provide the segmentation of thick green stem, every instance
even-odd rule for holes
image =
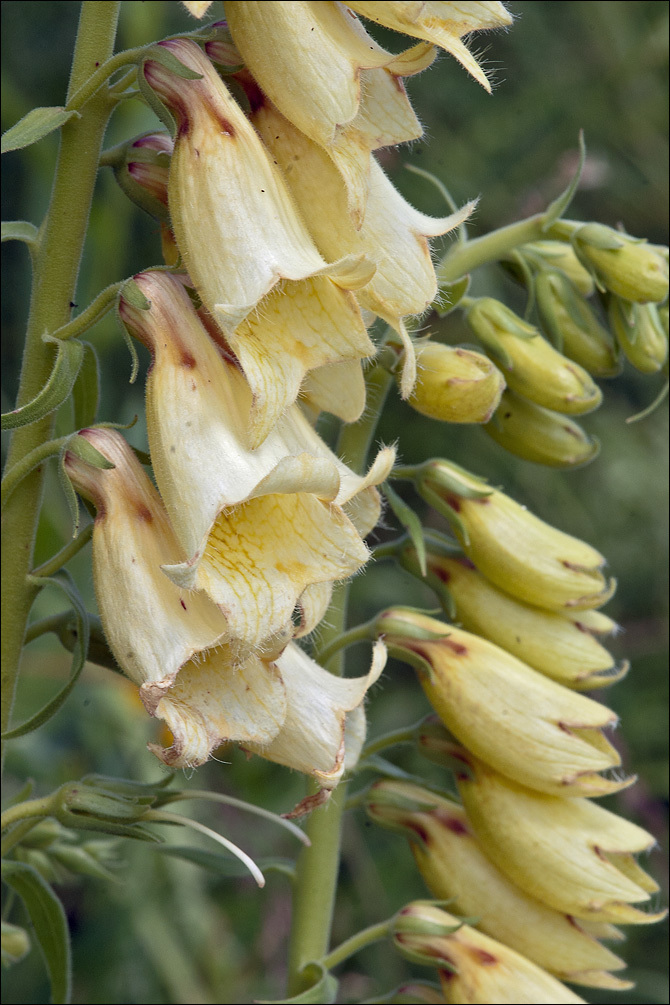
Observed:
[[[478,267],[503,258],[511,251],[520,245],[547,238],[549,234],[543,232],[544,215],[539,214],[484,235],[471,241],[453,244],[436,270],[439,283],[453,282]]]
[[[69,321],[86,232],[102,142],[113,102],[103,87],[87,103],[80,114],[62,126],[60,147],[48,213],[43,226],[39,249],[35,259],[33,285],[17,404],[18,408],[34,398],[47,381],[53,364],[54,346],[43,343],[42,335],[60,328]],[[11,716],[26,623],[36,588],[26,580],[33,563],[33,549],[43,489],[44,464],[29,473],[15,489],[6,506],[3,518],[2,576],[4,592],[2,618],[2,728],[4,732]],[[118,0],[86,0],[82,6],[68,91],[68,102],[112,54],[120,5]],[[17,430],[12,437],[7,460],[7,471],[53,436],[54,415]]]

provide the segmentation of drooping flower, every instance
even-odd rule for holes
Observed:
[[[477,927],[562,980],[594,987],[624,989],[632,986],[610,973],[625,967],[624,962],[595,938],[585,921],[582,925],[570,916],[558,912],[525,893],[507,878],[484,854],[461,806],[412,783],[386,779],[373,785],[366,798],[367,812],[376,823],[403,832],[410,840],[415,860],[425,882],[434,896],[448,902],[452,910],[465,917],[476,918]],[[616,939],[617,929],[603,933]]]
[[[354,573],[369,557],[362,540],[379,516],[379,500],[373,486],[385,478],[395,456],[392,450],[382,451],[365,478],[354,475],[326,446],[296,406],[291,407],[258,449],[250,450],[246,431],[252,395],[239,369],[210,338],[179,279],[164,272],[146,272],[135,279],[151,306],[143,311],[122,298],[119,312],[129,331],[149,346],[154,358],[147,382],[147,421],[154,474],[186,559],[165,565],[167,574],[183,589],[205,591],[226,615],[231,636],[242,650],[262,646],[275,635],[281,639],[294,634],[290,619],[297,603],[302,609],[302,632],[310,631],[322,615],[332,583]]]
[[[555,1005],[559,1003],[579,1003],[584,1001],[552,976],[517,952],[462,922],[459,918],[427,902],[416,901],[403,908],[396,917],[393,938],[395,947],[411,960],[437,967],[446,1001],[460,1005],[467,1003],[510,1005]]]
[[[606,810],[589,799],[556,797],[528,789],[505,777],[468,753],[460,751],[465,768],[458,778],[458,787],[467,815],[486,854],[508,878],[527,893],[561,912],[589,921],[623,924],[647,924],[663,919],[666,912],[646,912],[636,905],[648,903],[659,886],[638,864],[634,856],[653,847],[655,839],[642,828]]]
[[[514,392],[508,390],[503,393],[499,407],[485,427],[486,431],[498,444],[512,453],[529,461],[552,467],[573,468],[586,464],[598,455],[600,449],[599,440],[588,435],[584,429],[567,415],[545,408]]]
[[[321,257],[297,211],[279,171],[252,126],[201,49],[190,40],[178,39],[160,44],[201,77],[186,81],[153,60],[144,65],[145,78],[176,115],[180,124],[170,165],[168,196],[171,219],[179,250],[205,307],[224,332],[247,377],[253,393],[252,435],[257,446],[296,397],[305,374],[312,369],[344,360],[361,360],[374,352],[352,292],[369,282],[375,267],[358,254],[330,264]]]
[[[116,466],[108,470],[94,467],[72,453],[66,456],[66,470],[76,488],[98,509],[92,542],[96,596],[109,645],[121,669],[140,689],[140,696],[149,714],[165,721],[173,737],[168,749],[152,743],[148,747],[171,767],[197,766],[207,760],[215,748],[225,741],[237,742],[267,758],[312,775],[325,791],[334,788],[346,767],[354,765],[365,737],[364,695],[384,667],[384,647],[377,649],[369,675],[358,679],[339,679],[324,671],[294,644],[279,643],[276,653],[249,654],[242,661],[229,643],[228,623],[207,595],[183,590],[164,575],[161,566],[184,557],[161,500],[127,443],[117,432],[107,429],[86,429],[80,435]]]
[[[507,593],[534,606],[557,611],[580,610],[604,605],[614,592],[616,584],[613,580],[608,581],[602,571],[606,560],[595,548],[547,524],[499,490],[489,488],[485,482],[446,460],[438,459],[425,462],[412,475],[423,497],[450,521],[466,553],[481,573]]]
[[[484,423],[489,421],[493,412],[498,407],[505,384],[503,376],[493,363],[481,354],[466,349],[444,345],[426,340],[417,346],[417,381],[408,401],[411,407],[422,414],[443,421],[461,423]]]
[[[487,638],[536,670],[569,687],[584,690],[610,685],[623,677],[630,667],[627,661],[617,662],[597,639],[598,632],[586,623],[587,615],[601,613],[584,611],[573,618],[525,604],[500,590],[476,570],[472,562],[463,556],[444,555],[428,539],[427,544],[427,581],[440,596],[446,611],[453,603],[455,620],[465,629]],[[414,548],[408,545],[400,556],[402,564],[415,575],[420,573]],[[611,633],[617,626],[609,618],[604,633]]]
[[[475,635],[408,609],[391,608],[377,618],[377,630],[397,658],[416,664],[421,685],[433,707],[449,730],[473,753],[507,777],[542,792],[566,796],[599,796],[618,790],[631,782],[606,779],[600,772],[620,766],[620,756],[600,730],[615,723],[617,717],[603,705],[567,689],[543,676],[499,647]]]

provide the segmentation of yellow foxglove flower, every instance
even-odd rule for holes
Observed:
[[[579,690],[589,690],[615,683],[625,675],[629,667],[628,661],[617,663],[595,636],[599,633],[584,623],[586,616],[597,612],[579,612],[578,620],[528,605],[503,592],[481,575],[467,558],[444,555],[432,550],[428,541],[427,556],[427,581],[444,601],[445,610],[452,602],[455,608],[455,620],[468,631],[483,636],[535,669],[564,685]],[[415,550],[409,546],[400,558],[403,563],[415,576],[419,571]],[[605,632],[614,630],[614,623],[607,619],[609,625]]]
[[[613,976],[610,971],[624,969],[625,963],[596,939],[590,931],[568,915],[560,913],[529,896],[504,876],[482,851],[462,806],[411,783],[385,779],[373,786],[366,799],[367,813],[383,826],[401,830],[409,837],[415,860],[425,882],[435,897],[449,902],[451,908],[464,917],[477,917],[477,927],[562,980],[594,987],[626,990],[631,984]]]
[[[148,272],[135,278],[151,307],[143,311],[121,299],[120,314],[129,331],[147,345],[155,358],[147,380],[147,421],[154,472],[170,518],[187,560],[166,564],[165,571],[181,588],[206,592],[226,615],[232,639],[238,640],[241,649],[259,647],[277,634],[280,640],[290,633],[291,613],[306,589],[317,586],[321,600],[314,608],[315,598],[310,596],[306,609],[323,610],[324,587],[355,572],[369,556],[361,538],[375,523],[380,510],[375,485],[386,477],[395,452],[383,450],[365,479],[353,474],[325,445],[296,406],[292,406],[258,450],[249,449],[246,429],[252,396],[240,370],[219,349],[201,323],[180,280],[164,272]],[[315,625],[308,621],[302,628],[307,632]],[[351,505],[352,522],[343,507]]]
[[[482,480],[443,460],[432,460],[422,465],[415,474],[418,491],[451,522],[467,555],[487,578],[507,593],[532,605],[551,610],[578,610],[602,606],[613,595],[615,583],[606,579],[602,572],[606,560],[593,547],[550,526],[500,491],[490,489]]]
[[[540,271],[535,280],[535,290],[537,307],[543,329],[558,348],[595,377],[613,377],[621,370],[618,351],[610,333],[597,318],[594,312],[570,277],[561,271],[548,269]]]
[[[452,1003],[468,1003],[510,1005],[554,1005],[558,1003],[579,1003],[584,1001],[545,971],[514,950],[465,924],[458,918],[427,902],[416,901],[406,906],[397,914],[393,939],[397,949],[412,960],[432,965],[438,969],[446,1002]]]
[[[371,158],[365,220],[357,229],[347,213],[347,197],[345,185],[326,153],[278,112],[263,95],[258,95],[251,117],[263,140],[281,167],[292,195],[321,254],[328,260],[337,260],[347,256],[362,254],[376,266],[376,271],[368,284],[357,292],[357,298],[363,306],[388,320],[422,313],[437,295],[437,285],[427,239],[447,233],[458,226],[472,211],[475,203],[470,203],[457,213],[444,218],[431,218],[411,207],[396,190],[375,160]]]
[[[559,911],[585,920],[618,924],[645,924],[661,920],[667,912],[647,913],[635,905],[649,902],[659,885],[636,863],[634,855],[654,847],[654,838],[640,827],[606,810],[589,799],[555,797],[524,788],[463,751],[462,757],[466,767],[458,779],[458,786],[467,815],[486,854],[506,876],[527,893]]]
[[[186,81],[153,60],[144,65],[146,79],[177,116],[179,127],[170,166],[168,197],[172,223],[179,249],[204,304],[224,332],[245,373],[254,393],[254,442],[260,443],[288,405],[295,400],[306,371],[345,359],[362,359],[374,352],[352,291],[369,282],[375,268],[359,254],[329,265],[320,255],[304,225],[279,172],[254,129],[201,49],[192,41],[181,39],[160,44],[202,78]]]
[[[630,783],[603,778],[600,772],[620,766],[620,756],[600,731],[616,723],[616,716],[609,709],[550,680],[487,640],[413,611],[398,609],[389,610],[378,618],[377,629],[397,658],[411,662],[419,657],[418,676],[429,701],[448,729],[472,752],[506,776],[542,792],[568,796],[597,796],[616,791]]]
[[[123,671],[140,689],[140,696],[150,714],[162,716],[159,703],[184,679],[197,678],[203,688],[211,683],[206,702],[218,702],[222,713],[214,729],[208,716],[189,709],[166,718],[176,741],[165,761],[176,764],[201,764],[220,739],[269,741],[276,735],[286,715],[286,692],[281,676],[274,666],[253,657],[238,673],[230,657],[227,621],[208,597],[178,587],[161,572],[162,564],[183,561],[184,554],[169,523],[163,504],[133,452],[119,433],[108,429],[88,429],[80,434],[116,467],[106,470],[91,466],[73,454],[66,455],[65,468],[76,489],[93,502],[97,510],[93,539],[93,563],[96,597],[109,646]]]
[[[292,642],[275,662],[287,690],[287,715],[281,730],[269,744],[261,742],[244,744],[245,748],[273,761],[313,776],[323,790],[329,791],[335,787],[345,771],[355,767],[365,741],[366,725],[363,703],[366,693],[382,672],[386,659],[385,646],[376,643],[371,668],[367,676],[358,678],[340,678],[322,669]]]
[[[443,421],[462,423],[484,423],[489,421],[493,412],[498,407],[505,384],[502,374],[487,357],[472,351],[425,340],[416,347],[417,381],[407,403],[423,415]]]
[[[512,17],[501,2],[430,2],[417,2],[413,0],[383,3],[373,2],[350,2],[346,5],[369,19],[401,33],[425,40],[443,48],[458,60],[471,75],[490,92],[491,88],[485,74],[468,48],[462,41],[463,36],[477,30],[496,28],[512,25]]]
[[[370,151],[420,137],[423,132],[405,94],[402,78],[425,69],[434,60],[435,50],[429,43],[421,43],[397,56],[385,51],[366,33],[356,16],[335,2],[239,2],[228,3],[226,14],[232,37],[246,65],[266,96],[298,129],[328,151],[346,182],[349,208],[358,226],[364,218]]]
[[[500,404],[492,418],[485,427],[487,433],[503,448],[529,461],[553,467],[577,467],[587,463],[599,453],[600,446],[598,440],[589,436],[579,424],[564,414],[545,408],[514,392],[508,390],[503,393]]]
[[[546,408],[570,414],[582,414],[596,408],[602,400],[602,394],[585,369],[560,354],[534,327],[521,319],[502,303],[490,297],[476,299],[467,312],[468,323],[502,370],[511,389]]]

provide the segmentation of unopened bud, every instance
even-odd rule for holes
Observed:
[[[595,287],[593,279],[590,273],[580,262],[571,244],[555,240],[542,240],[523,246],[521,253],[539,257],[546,265],[563,273],[574,285],[584,297],[590,296],[594,291]]]
[[[631,364],[642,373],[651,374],[658,372],[663,366],[668,356],[668,339],[663,327],[658,309],[654,303],[637,304],[624,301],[617,297],[612,297],[609,306],[609,316],[612,329],[623,352]]]
[[[493,440],[509,452],[526,460],[552,467],[573,468],[586,464],[598,455],[600,447],[599,442],[587,434],[584,429],[568,416],[545,408],[511,391],[505,391],[498,407],[491,420],[483,427]]]
[[[168,178],[173,142],[168,134],[152,132],[136,138],[114,151],[114,160],[112,164],[116,180],[123,191],[133,202],[152,216],[162,221],[168,221]]]
[[[668,276],[668,262],[661,249],[599,224],[587,224],[576,231],[572,238],[576,253],[605,288],[626,300],[638,303],[661,302],[668,296],[669,281]]]
[[[505,382],[501,373],[487,357],[469,350],[426,341],[417,346],[416,354],[417,370],[417,382],[408,400],[409,405],[423,415],[443,421],[459,423],[486,423],[498,406]]]
[[[535,282],[535,292],[538,311],[543,329],[558,348],[595,377],[611,377],[619,373],[621,368],[616,347],[609,332],[601,323],[578,289],[566,275],[556,270],[544,270],[537,275]]]
[[[475,301],[467,312],[468,323],[500,367],[510,388],[544,407],[569,414],[582,414],[596,408],[602,399],[602,394],[586,370],[560,353],[531,325],[522,320],[503,304],[489,296]]]

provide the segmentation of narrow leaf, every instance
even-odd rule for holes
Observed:
[[[401,498],[391,487],[387,482],[382,487],[382,491],[397,519],[407,531],[417,554],[417,558],[422,576],[426,576],[426,552],[421,521],[415,512]]]
[[[585,162],[586,154],[586,150],[583,131],[579,132],[579,159],[577,167],[572,179],[564,191],[549,205],[544,216],[542,227],[542,231],[546,233],[550,228],[567,210],[577,190]]]
[[[71,394],[83,358],[84,350],[82,344],[76,340],[58,342],[58,349],[52,372],[45,386],[33,400],[22,407],[2,415],[2,429],[12,429],[28,425],[40,420],[57,409]]]
[[[238,860],[227,855],[187,846],[163,845],[156,849],[160,852],[192,863],[208,870],[222,877],[239,877],[248,875],[248,869]],[[263,872],[274,871],[285,874],[292,878],[295,874],[295,864],[292,859],[269,858],[256,862]]]
[[[88,649],[89,633],[88,615],[83,601],[70,574],[64,569],[57,574],[43,580],[40,585],[54,585],[63,591],[72,605],[76,621],[76,641],[73,650],[69,681],[38,712],[22,724],[2,734],[2,740],[14,739],[37,729],[52,717],[61,707],[75,686],[85,662]]]
[[[12,240],[21,241],[29,245],[33,246],[37,243],[38,235],[38,228],[33,224],[27,221],[3,221],[1,225],[1,241],[3,242]]]
[[[337,997],[338,983],[335,977],[325,969],[319,961],[307,964],[301,972],[301,977],[313,982],[307,990],[291,998],[273,1001],[259,1000],[257,1005],[291,1005],[301,1003],[313,1003],[313,1005],[331,1005],[335,1002]]]
[[[100,379],[97,355],[93,346],[89,343],[83,342],[84,352],[81,368],[77,376],[73,389],[74,423],[76,431],[94,425],[96,419],[100,393]]]
[[[7,859],[2,864],[2,878],[21,898],[31,919],[35,935],[44,956],[51,984],[51,999],[54,1005],[65,1005],[70,1001],[71,975],[70,941],[66,916],[61,902],[50,886],[32,866]]]
[[[38,141],[61,126],[78,113],[74,111],[67,111],[63,106],[54,106],[50,107],[39,107],[31,110],[18,122],[2,135],[1,148],[1,153],[24,148]]]

